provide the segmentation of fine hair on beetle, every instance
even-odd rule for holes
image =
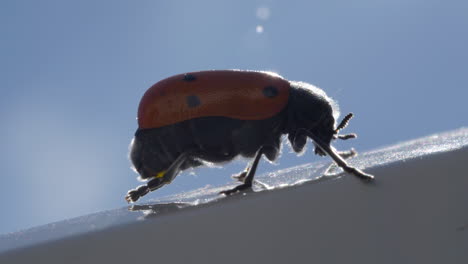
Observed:
[[[340,134],[341,130],[345,129],[353,115],[349,113],[338,123],[340,112],[338,104],[319,88],[305,82],[289,81],[274,73],[255,71],[225,70],[188,73],[172,76],[153,85],[142,98],[138,111],[138,120],[139,126],[130,145],[129,157],[135,170],[139,175],[140,180],[149,180],[146,184],[128,192],[126,198],[127,202],[134,202],[146,194],[170,183],[181,171],[203,165],[213,166],[229,162],[239,157],[250,158],[252,162],[247,168],[234,178],[242,183],[236,187],[220,193],[227,195],[250,188],[261,157],[265,156],[268,162],[274,162],[281,154],[282,139],[286,136],[293,152],[303,155],[309,137],[315,146],[314,153],[321,156],[329,155],[344,171],[366,180],[373,179],[373,176],[349,165],[344,159],[355,154],[354,150],[346,152],[338,152],[331,146],[331,142],[336,139],[345,140],[355,138],[357,134]]]

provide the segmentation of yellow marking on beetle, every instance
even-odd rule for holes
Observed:
[[[164,177],[164,176],[166,172],[167,171],[162,171],[160,172],[159,172],[155,175],[157,176],[153,176],[156,178],[160,178]]]

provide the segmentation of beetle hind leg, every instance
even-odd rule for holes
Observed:
[[[147,185],[145,184],[146,185],[141,185],[134,189],[128,191],[127,196],[126,194],[125,199],[128,203],[135,202],[140,198],[145,195],[150,191]]]
[[[186,162],[192,152],[188,151],[181,154],[171,165],[167,170],[155,176],[149,181],[144,185],[139,186],[135,189],[129,191],[125,197],[125,199],[128,203],[135,202],[140,198],[150,192],[160,188],[164,185],[170,183],[176,177],[180,170],[182,165]]]

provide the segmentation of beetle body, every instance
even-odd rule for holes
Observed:
[[[241,176],[242,185],[222,193],[229,194],[250,187],[260,156],[265,155],[269,161],[275,160],[280,152],[282,135],[287,135],[294,152],[302,152],[308,138],[312,138],[316,147],[316,153],[322,155],[328,154],[342,167],[347,171],[363,178],[373,177],[349,166],[330,145],[332,138],[352,138],[352,135],[344,136],[338,135],[338,131],[345,127],[351,115],[347,116],[337,128],[335,121],[338,117],[339,111],[336,103],[321,90],[307,83],[288,81],[275,73],[255,71],[224,70],[194,72],[172,76],[159,82],[147,90],[140,103],[138,111],[138,128],[131,144],[130,159],[141,178],[150,182],[128,192],[126,200],[132,203],[145,194],[171,182],[180,171],[202,165],[204,161],[215,163],[227,162],[240,155],[248,158],[255,157],[253,164]]]

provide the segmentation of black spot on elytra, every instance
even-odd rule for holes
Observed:
[[[277,96],[279,92],[278,93],[278,88],[277,88],[274,86],[267,86],[262,90],[264,91],[262,91],[265,96],[269,98],[272,98]]]
[[[190,95],[186,97],[186,102],[189,108],[193,108],[198,106],[202,103],[201,102],[198,96],[194,95]]]
[[[184,81],[188,82],[195,81],[196,79],[196,77],[194,75],[190,74],[185,74],[183,80]]]

